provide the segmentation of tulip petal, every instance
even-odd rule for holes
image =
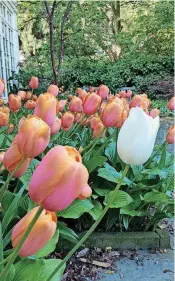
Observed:
[[[82,164],[73,160],[70,158],[68,167],[59,182],[56,186],[54,192],[44,200],[41,204],[45,208],[51,211],[58,211],[62,210],[66,208],[77,198],[80,193],[82,189],[82,187],[86,185],[88,180],[88,172],[85,166]]]
[[[41,202],[54,191],[56,185],[59,181],[63,175],[68,165],[68,153],[66,149],[62,146],[56,146],[48,152],[41,162],[36,168],[33,174],[29,184],[29,195],[33,201],[39,203]],[[54,156],[57,155],[57,157]]]

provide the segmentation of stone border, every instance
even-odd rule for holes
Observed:
[[[160,248],[165,249],[170,248],[170,239],[169,235],[166,230],[157,229],[155,232],[125,232],[121,233],[101,232],[94,232],[87,240],[84,245],[85,246],[89,248],[95,247],[105,249],[106,247],[110,247],[113,249],[135,249],[133,248],[142,249],[147,249],[151,248],[153,249]],[[60,239],[57,245],[56,249],[57,251],[62,250],[71,250],[74,245],[74,244],[68,241]],[[83,232],[80,236],[80,238],[83,234]]]

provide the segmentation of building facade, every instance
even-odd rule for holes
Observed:
[[[0,0],[0,78],[1,78],[5,81],[6,85],[6,89],[4,95],[4,99],[7,100],[7,94],[10,90],[10,86],[13,82],[8,80],[12,75],[13,73],[17,73],[18,71],[19,57],[19,45],[18,41],[17,20],[17,16],[16,1],[4,1]]]

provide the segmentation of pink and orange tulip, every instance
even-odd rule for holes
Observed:
[[[39,117],[44,121],[51,127],[54,123],[56,116],[56,109],[57,101],[55,97],[52,94],[48,93],[44,93],[46,94],[41,94],[38,98],[36,102],[36,105],[34,111],[34,115],[35,115]]]
[[[27,100],[27,101],[24,105],[25,108],[28,109],[34,109],[36,105],[36,102],[32,100]]]
[[[23,158],[23,156],[19,151],[17,145],[17,139],[15,138],[11,145],[5,153],[4,157],[3,162],[4,167],[11,173],[14,171]],[[26,171],[31,161],[31,159],[30,158],[26,158],[18,170],[15,174],[14,177],[18,178],[22,176]]]
[[[82,110],[82,100],[79,98],[75,96],[74,96],[71,101],[69,105],[69,110],[74,113],[77,112],[81,112]]]
[[[83,104],[83,109],[84,113],[88,115],[92,115],[97,112],[98,109],[100,105],[102,100],[100,96],[95,93],[92,93],[90,94],[84,99]]]
[[[16,139],[17,141],[17,145],[20,152],[20,153],[26,157],[32,158],[35,157],[44,151],[48,145],[50,140],[50,128],[43,120],[38,117],[33,115],[29,115],[27,118],[22,118],[19,123],[18,132]]]
[[[175,143],[175,127],[173,126],[171,126],[168,131],[166,137],[166,141],[170,144],[171,144]]]
[[[55,120],[55,121],[51,128],[51,135],[54,135],[59,132],[59,131],[61,127],[61,118],[60,120],[57,116]]]
[[[26,92],[24,91],[18,91],[17,95],[22,99],[20,100],[24,100],[26,97]]]
[[[100,85],[100,87],[98,89],[97,93],[102,99],[103,100],[107,99],[109,92],[109,88],[105,85]]]
[[[53,211],[59,211],[64,209],[68,207],[81,193],[88,180],[88,172],[86,168],[80,161],[81,157],[77,150],[75,154],[73,149],[61,146],[56,146],[49,151],[36,168],[32,176],[31,180],[29,184],[29,195],[33,201],[37,203],[42,206],[48,210]]]
[[[4,79],[3,81],[0,77],[0,95],[1,97],[5,89],[5,84]]]
[[[53,236],[56,230],[57,222],[57,218],[55,213],[54,212],[50,212],[44,209],[28,236],[19,252],[19,256],[25,257],[33,255],[46,245]],[[13,229],[11,238],[12,240],[12,244],[13,248],[16,248],[21,240],[25,232],[35,215],[38,210],[39,207],[35,207],[30,211],[17,223]]]
[[[61,126],[64,130],[68,130],[72,127],[74,120],[74,115],[70,112],[66,112],[62,115],[61,120]]]
[[[47,90],[47,92],[48,92],[54,96],[56,97],[58,95],[59,89],[57,85],[50,85]]]
[[[19,110],[21,107],[21,97],[16,95],[10,94],[9,97],[9,101],[8,99],[9,103],[9,106],[10,110],[14,111],[14,112]]]
[[[174,111],[175,109],[175,96],[171,98],[167,105],[167,108],[170,110]]]
[[[29,83],[29,87],[33,89],[37,89],[39,84],[38,78],[37,77],[33,77],[32,75],[30,82]]]

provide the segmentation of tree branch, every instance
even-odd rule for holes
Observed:
[[[64,32],[65,24],[67,21],[69,17],[70,12],[73,4],[73,1],[69,1],[67,5],[66,11],[65,12],[62,18],[61,26],[60,41],[59,57],[58,68],[58,79],[59,77],[60,72],[61,68],[61,65],[64,54]]]
[[[57,74],[55,66],[54,49],[54,44],[53,29],[54,29],[53,26],[53,20],[54,12],[56,5],[56,1],[54,1],[52,7],[51,12],[48,5],[48,3],[49,2],[45,1],[44,2],[48,16],[49,20],[49,24],[50,40],[50,49],[51,59],[52,69],[54,78],[54,82],[57,86],[58,82],[58,72]]]

